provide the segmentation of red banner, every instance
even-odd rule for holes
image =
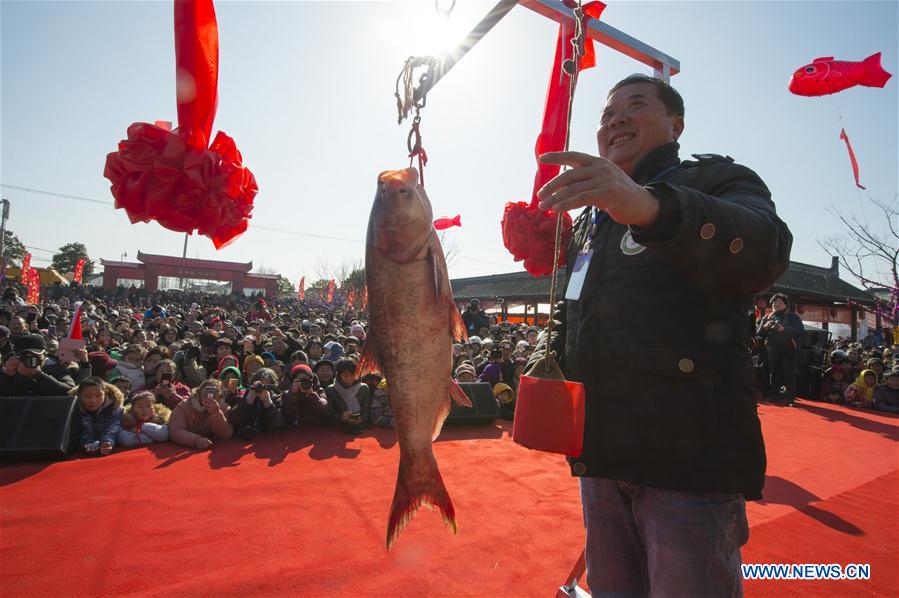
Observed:
[[[348,294],[347,299],[347,306],[350,308],[354,308],[355,298],[355,291],[351,289]]]
[[[33,268],[29,268],[30,276],[27,295],[27,303],[32,304],[40,304],[40,275],[37,269]]]
[[[77,262],[74,272],[73,278],[73,282],[82,283],[83,273],[84,268],[86,259],[82,258]]]
[[[298,290],[298,301],[305,301],[305,278],[304,275],[299,283]]]
[[[30,253],[26,253],[22,261],[22,264],[20,272],[19,281],[26,286],[30,284],[30,272],[31,266],[30,264],[32,255]]]
[[[329,281],[326,303],[331,303],[334,301],[335,287],[335,282],[333,279]]]

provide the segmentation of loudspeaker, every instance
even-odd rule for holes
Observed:
[[[453,399],[451,403],[451,409],[447,419],[447,423],[481,423],[488,424],[493,422],[498,416],[498,409],[491,385],[485,382],[476,382],[472,383],[460,383],[459,385],[472,402],[472,407],[459,406]]]
[[[77,398],[69,396],[63,397],[0,397],[0,459],[6,460],[25,459],[61,459],[67,457],[69,440],[71,419]]]

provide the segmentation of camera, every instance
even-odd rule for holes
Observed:
[[[24,354],[20,359],[22,365],[28,368],[36,368],[40,366],[41,360],[39,356],[31,354]]]
[[[165,385],[167,385],[171,384],[172,380],[172,374],[168,372],[161,374],[161,383]]]
[[[309,379],[304,379],[299,381],[300,383],[300,387],[305,390],[311,389],[313,385],[313,381]]]
[[[200,347],[194,344],[190,344],[185,346],[184,351],[185,357],[187,361],[193,360],[197,360],[200,355]]]
[[[252,389],[258,394],[266,391],[273,392],[278,389],[276,385],[269,384],[265,384],[260,382],[257,382],[252,385]]]

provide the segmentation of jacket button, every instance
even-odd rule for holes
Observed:
[[[709,240],[714,236],[716,232],[716,228],[714,224],[710,223],[706,223],[701,227],[700,232],[700,237],[704,240]]]
[[[580,462],[575,462],[572,470],[575,475],[581,476],[586,473],[586,467],[584,463]]]
[[[735,254],[739,253],[743,249],[744,243],[741,237],[737,237],[732,240],[729,246],[730,253]]]
[[[691,359],[687,358],[683,358],[678,362],[678,366],[680,370],[684,373],[691,373],[694,369],[694,363]]]

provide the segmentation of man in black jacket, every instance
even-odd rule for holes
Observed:
[[[60,379],[55,378],[42,370],[46,355],[46,345],[43,337],[36,334],[26,334],[19,337],[16,346],[16,352],[5,359],[0,374],[0,396],[65,396],[75,385],[71,378],[67,375]]]
[[[770,392],[774,395],[781,393],[782,386],[785,393],[782,398],[786,406],[793,406],[796,393],[796,376],[795,371],[798,353],[804,326],[799,315],[788,311],[788,296],[783,293],[775,293],[770,300],[772,313],[767,315],[760,321],[756,334],[765,340],[765,347],[767,352],[770,375]]]
[[[542,208],[558,211],[587,207],[576,221],[566,256],[566,300],[554,316],[560,323],[552,339],[542,338],[531,362],[551,348],[559,355],[567,378],[584,383],[587,399],[583,453],[570,463],[573,474],[580,477],[586,527],[588,583],[594,595],[741,595],[740,547],[748,538],[744,499],[759,499],[764,481],[765,451],[753,393],[753,373],[748,348],[751,333],[745,319],[755,293],[769,286],[786,268],[793,236],[776,214],[768,189],[754,172],[720,155],[696,155],[697,161],[680,161],[677,140],[684,128],[683,100],[673,88],[658,80],[636,74],[618,83],[609,93],[597,134],[600,157],[574,152],[545,154],[541,162],[572,166],[538,192]]]

